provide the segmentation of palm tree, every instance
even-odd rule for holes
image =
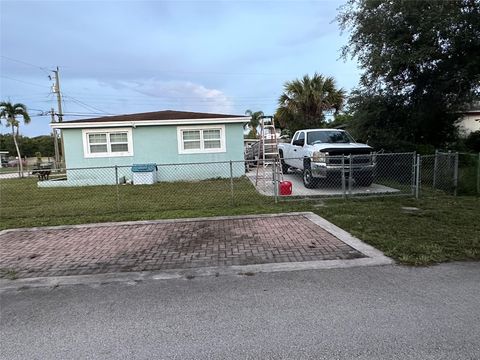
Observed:
[[[245,115],[252,117],[247,125],[251,130],[255,138],[257,138],[258,134],[257,133],[257,128],[260,124],[260,121],[264,114],[262,111],[258,111],[254,112],[250,110],[245,110]]]
[[[11,127],[12,131],[12,135],[17,153],[20,171],[20,176],[23,177],[23,165],[21,155],[18,144],[17,137],[19,134],[19,121],[17,120],[17,116],[22,116],[25,124],[30,123],[30,118],[25,105],[21,103],[12,104],[11,102],[0,102],[0,119],[5,118],[7,126]]]
[[[278,101],[279,106],[276,112],[276,117],[282,127],[286,127],[293,131],[303,128],[310,128],[323,127],[325,124],[325,111],[332,111],[336,114],[342,108],[345,98],[345,90],[337,88],[333,77],[328,77],[315,73],[311,79],[307,74],[302,79],[298,79],[291,81],[287,81],[284,85],[284,91]]]

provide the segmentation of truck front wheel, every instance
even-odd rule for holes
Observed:
[[[314,177],[313,177],[310,165],[310,163],[306,162],[304,163],[303,178],[303,182],[305,187],[311,189],[311,188],[315,188],[318,184],[318,180]]]

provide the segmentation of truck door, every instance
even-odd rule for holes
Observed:
[[[302,131],[298,131],[296,135],[292,141],[292,163],[295,168],[299,169],[303,169],[303,148],[302,141],[304,145],[305,139],[305,132]]]

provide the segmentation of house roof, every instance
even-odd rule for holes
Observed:
[[[218,114],[181,111],[165,110],[164,111],[150,112],[109,116],[76,120],[64,121],[60,123],[51,123],[52,128],[76,128],[99,127],[134,126],[165,125],[191,124],[225,123],[248,122],[250,117],[239,115]]]
[[[463,115],[471,116],[472,115],[480,115],[480,110],[471,110],[463,112]]]
[[[462,112],[462,113],[470,115],[476,115],[480,114],[480,100],[474,100],[469,104],[465,106]]]

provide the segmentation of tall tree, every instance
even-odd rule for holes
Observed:
[[[305,75],[302,79],[298,79],[291,81],[287,81],[284,85],[284,91],[278,101],[278,107],[276,113],[276,118],[282,126],[294,131],[303,128],[317,128],[326,126],[325,115],[326,111],[333,111],[336,113],[342,108],[345,97],[345,93],[343,89],[337,89],[334,78],[332,77],[325,77],[320,74],[316,73],[311,77]]]
[[[370,103],[372,94],[385,99],[384,109],[389,107],[392,101],[399,105],[409,120],[402,126],[409,129],[403,133],[410,135],[413,142],[440,145],[452,139],[455,134],[455,122],[458,118],[458,111],[480,93],[480,0],[451,0],[447,1],[431,0],[388,1],[384,0],[349,0],[339,13],[338,20],[342,29],[350,32],[349,42],[343,49],[343,57],[356,57],[363,72],[360,84],[364,100]],[[387,122],[396,114],[385,111],[387,118],[374,120]]]
[[[21,103],[17,103],[13,104],[10,102],[0,102],[0,119],[6,119],[7,126],[11,127],[12,133],[13,138],[18,158],[20,171],[20,176],[24,177],[23,176],[23,164],[20,151],[18,144],[17,138],[19,134],[19,127],[20,121],[16,118],[19,116],[23,117],[24,124],[30,123],[30,118],[25,105]]]
[[[348,103],[353,118],[349,120],[348,129],[356,139],[367,143],[378,150],[382,149],[388,151],[411,151],[415,150],[415,139],[414,121],[405,108],[402,97],[392,96],[384,92],[368,91],[365,90],[361,91],[356,90],[351,93]]]
[[[246,125],[251,129],[251,133],[255,139],[258,137],[257,128],[260,124],[261,119],[264,115],[263,111],[258,111],[254,112],[250,110],[246,110],[244,115],[250,116],[250,120],[248,124]]]

